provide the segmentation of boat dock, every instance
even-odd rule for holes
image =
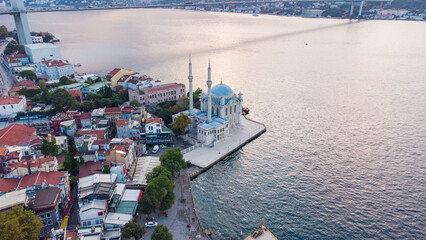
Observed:
[[[242,117],[240,127],[231,129],[228,137],[222,141],[214,144],[215,145],[211,147],[207,146],[197,148],[193,150],[183,154],[184,159],[199,167],[199,171],[191,173],[191,180],[197,177],[198,175],[207,170],[239,149],[243,146],[256,138],[265,132],[266,128],[264,124],[251,120]]]

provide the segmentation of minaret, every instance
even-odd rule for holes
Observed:
[[[192,82],[193,78],[192,73],[192,69],[191,56],[189,56],[189,74],[188,78],[189,82],[189,111],[190,115],[193,115],[193,95]]]
[[[208,74],[208,78],[207,82],[208,88],[208,107],[207,105],[208,111],[208,117],[207,122],[211,122],[212,109],[211,94],[211,87],[212,83],[211,78],[211,72],[210,61],[209,59]]]

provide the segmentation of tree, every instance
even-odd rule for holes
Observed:
[[[142,238],[146,231],[144,227],[143,227],[137,223],[133,222],[129,222],[124,225],[123,230],[122,236],[126,239],[130,239],[130,238],[134,237],[135,240],[138,240]]]
[[[181,113],[178,117],[175,118],[173,123],[171,127],[172,127],[173,132],[177,135],[183,135],[185,132],[187,127],[192,123],[188,116],[184,114]]]
[[[159,224],[154,230],[151,236],[151,240],[172,240],[173,238],[172,234],[169,231],[167,227],[161,224]]]
[[[47,87],[46,82],[47,81],[43,79],[39,79],[41,80],[38,80],[38,84],[41,89],[45,89]]]
[[[20,77],[25,78],[29,80],[36,80],[37,78],[37,76],[33,71],[29,70],[24,70],[20,72],[19,75]]]
[[[163,175],[167,177],[170,181],[172,178],[172,173],[162,166],[157,166],[151,171],[153,172],[148,173],[146,176],[147,183],[150,183],[151,179],[153,179],[161,175]]]
[[[46,43],[51,42],[49,41],[53,40],[54,36],[51,34],[48,33],[44,35],[43,38],[43,42]]]
[[[74,82],[67,77],[66,76],[62,76],[59,80],[59,84],[60,86],[64,85],[68,85],[74,83]]]
[[[76,102],[75,97],[69,94],[66,90],[62,89],[57,89],[52,95],[52,100],[51,100],[53,105],[58,112],[64,112],[68,110],[75,110],[76,108]]]
[[[183,158],[183,156],[179,148],[175,148],[171,149],[167,149],[165,154],[160,155],[160,161],[162,166],[164,167],[172,173],[174,173],[180,171],[181,169],[186,167],[186,164]]]
[[[4,55],[9,55],[15,53],[17,50],[18,52],[18,46],[19,46],[17,42],[16,41],[13,41],[9,42],[4,51]]]
[[[175,198],[175,195],[173,191],[168,191],[166,195],[161,202],[161,210],[165,210],[169,209],[173,206]]]
[[[135,107],[139,107],[142,105],[136,100],[132,100],[129,104],[130,106]]]
[[[6,26],[2,25],[1,27],[0,25],[0,39],[5,39],[9,36],[8,31]]]
[[[126,89],[122,90],[118,93],[118,96],[121,97],[119,98],[123,100],[123,102],[129,101],[129,99],[128,90]]]
[[[11,210],[4,212],[0,213],[0,240],[18,240],[22,239],[33,240],[38,240],[41,229],[43,225],[41,220],[39,216],[35,215],[32,211],[28,210],[24,210],[22,206],[17,206]]]
[[[168,109],[160,109],[156,111],[155,114],[156,115],[161,118],[162,118],[165,124],[170,124],[172,122],[172,118],[173,112]]]
[[[57,156],[58,152],[58,147],[56,144],[56,139],[53,137],[51,142],[50,143],[47,139],[43,139],[42,143],[43,142],[41,147],[40,148],[41,152],[46,156],[50,155],[51,156]]]
[[[64,168],[72,175],[76,175],[79,169],[79,162],[71,155],[73,154],[67,154],[63,163]]]
[[[140,211],[144,214],[149,214],[159,207],[159,202],[154,196],[148,195],[145,193],[142,197],[139,202]]]
[[[111,98],[113,96],[113,92],[110,86],[108,85],[104,87],[104,89],[102,97],[105,98]]]
[[[104,166],[102,173],[106,174],[110,174],[111,172],[111,171],[110,167],[106,166]]]

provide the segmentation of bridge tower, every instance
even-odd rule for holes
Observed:
[[[32,40],[27,17],[26,10],[25,12],[24,0],[11,0],[12,7],[14,11],[16,11],[17,12],[13,14],[15,22],[18,38],[19,44],[21,45],[32,44]]]
[[[362,10],[364,2],[365,1],[361,1],[360,4],[360,6],[358,16],[359,18],[362,14]]]

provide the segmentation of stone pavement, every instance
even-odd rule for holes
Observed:
[[[208,239],[201,227],[195,212],[190,184],[189,176],[186,170],[182,170],[177,178],[173,179],[176,185],[175,190],[175,203],[171,209],[167,210],[168,217],[160,216],[160,211],[151,214],[151,216],[155,217],[157,222],[166,226],[173,235],[173,239],[180,240],[185,240],[190,239],[194,240],[198,239],[203,240]],[[143,226],[144,226],[147,215],[141,215],[136,221]],[[143,239],[150,239],[154,228],[148,228],[146,233]]]
[[[187,153],[183,154],[185,161],[189,161],[193,164],[203,168],[208,167],[216,162],[220,159],[227,155],[231,152],[239,148],[243,144],[250,140],[252,137],[266,129],[264,125],[241,117],[241,123],[239,127],[230,129],[229,136],[219,143],[215,143],[213,147],[201,147]]]

